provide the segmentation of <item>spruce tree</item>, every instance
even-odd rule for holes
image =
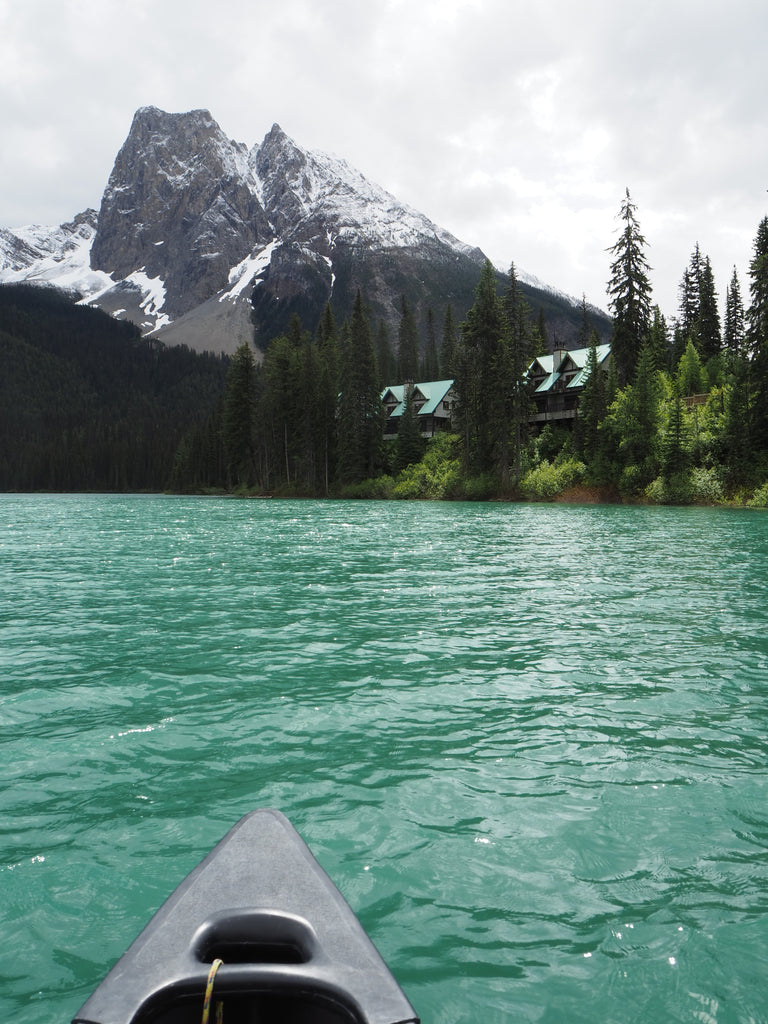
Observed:
[[[426,328],[426,340],[424,358],[420,378],[425,381],[431,381],[439,379],[439,363],[437,338],[433,311],[431,307],[427,309]]]
[[[340,395],[338,427],[339,477],[342,483],[355,483],[375,475],[379,468],[383,433],[383,407],[381,401],[381,392],[369,319],[363,305],[361,294],[358,290],[350,319],[345,325],[341,350]]]
[[[244,341],[236,351],[231,362],[227,378],[222,421],[222,437],[229,488],[251,483],[254,475],[254,429],[256,392],[255,387],[255,361],[251,346]]]
[[[698,347],[703,360],[707,363],[719,355],[722,343],[720,317],[713,273],[710,260],[707,255],[702,264],[699,286],[699,312],[697,325]]]
[[[397,369],[398,383],[417,380],[419,371],[419,339],[418,330],[413,312],[404,295],[401,298],[401,315],[398,334]]]
[[[295,484],[297,454],[301,430],[300,426],[303,413],[301,406],[301,377],[300,336],[285,334],[272,339],[265,354],[261,371],[262,389],[259,410],[260,435],[264,446],[264,464],[266,468],[266,486],[270,488],[279,483]]]
[[[496,273],[490,261],[486,260],[475,293],[475,301],[461,327],[461,338],[455,387],[457,395],[457,416],[463,437],[465,468],[470,475],[486,474],[493,470],[499,431],[505,428],[500,424],[498,410],[503,398],[504,381],[499,376],[499,351],[505,335],[505,319],[502,304],[497,292]]]
[[[500,435],[498,439],[502,485],[509,483],[510,467],[517,481],[521,475],[523,450],[528,438],[532,402],[527,370],[536,354],[536,337],[531,324],[531,311],[521,292],[516,274],[515,266],[511,263],[508,275],[507,287],[503,299],[503,309],[505,320],[504,344],[499,348],[498,364],[501,408],[508,411],[508,425],[500,424]],[[587,321],[586,302],[583,307],[585,325]]]
[[[399,471],[411,464],[420,461],[424,453],[425,443],[421,433],[421,428],[413,399],[413,387],[406,383],[404,390],[404,409],[398,425],[398,432],[396,442],[395,468]]]
[[[299,313],[293,312],[290,317],[286,336],[291,345],[295,349],[299,349],[305,340],[306,336]]]
[[[441,338],[440,361],[439,360],[441,380],[455,378],[456,370],[455,366],[456,360],[457,336],[451,304],[448,304],[445,314]]]
[[[650,345],[646,343],[642,347],[638,361],[634,382],[617,393],[616,399],[611,408],[608,423],[623,466],[623,476],[631,490],[647,485],[656,476],[658,469],[657,453],[661,392],[660,379]]]
[[[299,352],[299,420],[300,434],[297,457],[296,482],[305,493],[318,494],[322,475],[323,455],[323,396],[321,390],[322,371],[321,356],[318,346],[309,333],[305,331]]]
[[[726,350],[732,358],[741,355],[744,349],[745,335],[745,317],[740,285],[736,268],[734,266],[730,284],[726,290],[723,341]]]
[[[660,459],[662,472],[667,479],[680,475],[688,468],[690,461],[690,438],[682,398],[677,383],[673,381],[673,389],[672,400],[668,422],[660,443]]]
[[[696,332],[696,325],[699,313],[699,281],[697,273],[689,267],[685,268],[678,290],[679,296],[679,306],[677,324],[685,343],[690,338],[695,338]],[[698,244],[692,259],[692,262],[698,251]]]
[[[669,334],[665,318],[661,312],[658,305],[654,305],[652,311],[652,320],[649,338],[657,370],[664,370],[668,368],[670,356]]]
[[[679,321],[675,322],[670,362],[673,367],[678,364],[684,353],[688,342],[691,336],[685,330]]]
[[[693,342],[690,338],[678,365],[674,383],[678,394],[684,397],[705,393],[707,389],[705,374],[699,353]]]
[[[388,386],[396,382],[397,374],[397,361],[393,351],[387,324],[384,320],[380,320],[376,332],[375,347],[377,363],[383,386]]]
[[[336,424],[339,389],[339,347],[337,326],[329,303],[325,309],[318,326],[317,335],[317,345],[319,353],[319,419],[318,424],[320,459],[320,473],[323,491],[327,496],[336,468]]]
[[[611,276],[608,284],[609,306],[613,314],[612,351],[620,383],[625,384],[632,380],[638,361],[640,351],[649,334],[651,288],[648,275],[650,269],[645,255],[646,241],[640,230],[636,215],[636,207],[627,188],[619,215],[622,225],[619,237],[609,251],[612,255]]]
[[[682,350],[691,339],[705,363],[719,355],[722,343],[720,317],[713,273],[709,257],[703,255],[697,242],[680,284],[680,300],[678,326],[680,331],[679,343]]]
[[[584,460],[597,475],[601,475],[602,463],[602,436],[599,428],[607,413],[607,399],[605,373],[599,365],[598,352],[599,336],[595,330],[590,336],[588,357],[586,367],[587,376],[579,402],[577,419],[574,425],[574,438],[577,449]]]
[[[768,451],[768,216],[759,225],[749,270],[750,276],[750,304],[747,314],[747,347],[750,361],[751,393],[751,422],[752,442],[758,451]]]
[[[729,384],[725,391],[725,412],[722,436],[723,456],[726,478],[733,484],[747,479],[750,474],[752,459],[751,429],[752,425],[750,386],[750,365],[742,355],[733,360]]]

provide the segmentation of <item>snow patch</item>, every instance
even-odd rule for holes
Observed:
[[[161,312],[164,306],[166,298],[166,290],[165,283],[160,277],[150,278],[145,271],[145,267],[138,271],[135,271],[124,280],[139,289],[144,296],[140,304],[140,309],[153,319],[142,323],[145,333],[152,333],[162,327],[169,325],[172,321],[168,315]]]
[[[95,235],[95,226],[83,221],[78,225],[64,225],[57,227],[29,225],[3,232],[3,266],[0,270],[0,283],[26,282],[52,285],[65,291],[80,293],[88,299],[94,294],[114,285],[112,278],[103,272],[91,270],[90,253]]]
[[[219,296],[219,303],[226,299],[233,301],[238,299],[251,282],[257,283],[254,279],[269,266],[274,250],[281,244],[276,238],[265,247],[243,260],[236,266],[230,270],[228,278],[229,289]]]
[[[331,292],[333,292],[336,276],[333,270],[333,263],[331,258],[327,256],[321,257],[328,267],[331,273]]]
[[[135,271],[125,279],[133,284],[146,295],[140,304],[140,308],[152,316],[157,315],[165,304],[166,292],[165,284],[160,277],[150,278],[145,272],[143,266],[140,271]]]

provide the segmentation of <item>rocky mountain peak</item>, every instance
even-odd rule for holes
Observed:
[[[92,267],[124,280],[135,274],[162,281],[166,292],[165,311],[172,319],[188,311],[226,285],[230,269],[246,257],[257,243],[268,241],[272,233],[249,172],[247,147],[228,139],[206,109],[171,115],[154,107],[145,107],[136,112],[128,136],[118,154],[102,200],[91,258]]]
[[[262,203],[269,214],[276,238],[292,232],[305,216],[307,211],[305,200],[306,195],[311,189],[306,173],[308,155],[275,123],[260,145],[254,146],[249,155],[249,163],[260,183]]]
[[[68,231],[74,234],[85,229],[96,229],[98,218],[98,211],[90,207],[75,216],[72,221],[61,225],[62,231]]]
[[[172,343],[184,343],[194,348],[233,352],[242,340],[254,338],[263,346],[285,327],[294,312],[312,329],[329,301],[340,320],[350,312],[358,288],[362,290],[373,314],[396,332],[402,295],[423,316],[429,307],[439,319],[449,302],[457,319],[471,305],[484,254],[467,246],[336,157],[302,148],[275,122],[261,143],[250,148],[227,137],[207,109],[172,114],[148,105],[136,111],[127,138],[118,153],[98,211],[86,211],[62,227],[0,230],[0,281],[32,279],[54,283]]]
[[[267,148],[271,146],[282,146],[292,142],[277,122],[274,122],[271,128],[264,138],[260,148]]]

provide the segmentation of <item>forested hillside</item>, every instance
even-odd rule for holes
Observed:
[[[174,457],[182,435],[214,415],[220,406],[227,370],[225,358],[195,354],[182,347],[169,348],[141,337],[133,323],[118,321],[102,312],[75,304],[58,290],[22,285],[0,286],[0,490],[111,490],[162,490],[170,482]]]

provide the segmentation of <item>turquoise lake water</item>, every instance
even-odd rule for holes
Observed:
[[[152,496],[0,496],[0,923],[0,1021],[16,1024],[66,1023],[167,895],[241,815],[263,805],[285,812],[351,904],[426,1024],[701,1022],[768,1022],[768,514],[755,510],[350,502],[243,501]]]

